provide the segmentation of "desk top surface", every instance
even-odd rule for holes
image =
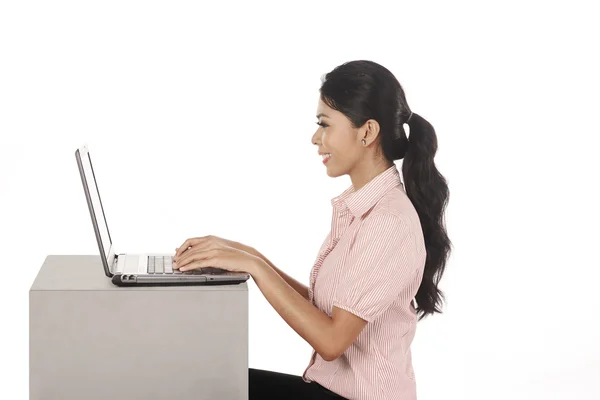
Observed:
[[[99,255],[48,255],[43,264],[31,287],[31,291],[48,290],[98,290],[105,291],[114,290],[179,291],[196,291],[200,290],[217,291],[248,291],[247,282],[231,285],[158,286],[120,287],[113,285],[110,278],[105,275],[101,260]]]

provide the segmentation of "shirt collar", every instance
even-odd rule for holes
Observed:
[[[374,206],[377,202],[388,190],[401,184],[400,176],[395,163],[391,167],[378,175],[357,191],[354,190],[353,184],[341,194],[331,199],[331,203],[334,208],[340,207],[342,208],[347,207],[355,217],[361,217],[367,211]]]

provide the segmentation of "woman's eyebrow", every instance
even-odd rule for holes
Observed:
[[[322,116],[328,118],[330,117],[328,116],[327,115],[323,113],[320,113],[317,115],[316,116],[317,119]]]

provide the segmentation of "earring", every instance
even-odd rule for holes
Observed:
[[[365,139],[362,139],[362,144],[365,145],[366,145],[366,143]]]

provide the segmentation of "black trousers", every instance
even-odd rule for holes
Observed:
[[[292,400],[322,400],[344,399],[344,398],[325,388],[314,381],[309,383],[304,382],[301,376],[287,374],[265,370],[249,368],[249,400],[279,399]]]

